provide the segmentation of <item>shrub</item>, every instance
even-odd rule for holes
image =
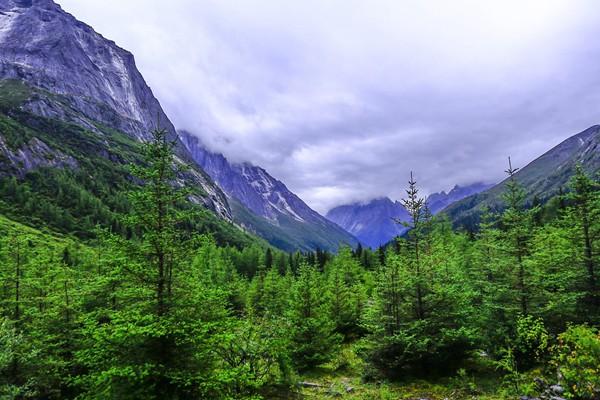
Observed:
[[[557,367],[566,389],[566,394],[569,398],[576,399],[597,399],[600,395],[600,332],[595,328],[591,328],[585,325],[570,326],[565,332],[559,335],[558,343],[553,349],[553,361]]]

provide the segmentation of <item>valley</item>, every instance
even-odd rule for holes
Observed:
[[[0,399],[363,399],[450,400],[454,399],[597,400],[600,396],[600,126],[594,125],[571,136],[524,165],[496,165],[499,173],[469,169],[470,183],[435,193],[423,193],[419,171],[404,170],[405,159],[438,171],[447,152],[459,164],[466,156],[464,142],[442,150],[423,165],[410,149],[397,146],[393,171],[383,170],[389,135],[376,140],[361,132],[369,145],[381,139],[384,149],[369,155],[362,148],[353,156],[359,168],[373,167],[376,179],[359,181],[356,166],[339,160],[352,149],[352,140],[336,145],[335,151],[315,150],[314,119],[298,128],[308,140],[299,149],[282,147],[287,165],[273,173],[249,160],[240,161],[207,145],[212,131],[176,126],[138,69],[134,55],[49,0],[0,0]],[[273,133],[274,120],[262,115],[257,124],[264,130],[265,149],[286,135]],[[396,176],[403,196],[372,196],[387,183],[385,174]],[[225,112],[227,124],[241,126],[240,143],[252,143],[250,124]],[[422,140],[436,150],[427,130],[406,131],[410,140]],[[309,109],[323,119],[332,137],[335,118],[320,109]],[[274,178],[297,168],[300,179]],[[346,101],[340,119],[346,119],[351,97],[339,95]],[[187,110],[210,121],[208,110]],[[215,85],[227,95],[242,89]],[[232,131],[216,133],[227,145]],[[442,170],[443,185],[456,177]],[[299,72],[275,56],[291,75]],[[374,106],[369,112],[387,122]],[[235,104],[245,112],[254,107]],[[296,103],[278,91],[287,103]]]

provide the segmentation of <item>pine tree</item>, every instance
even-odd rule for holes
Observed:
[[[581,165],[577,165],[574,176],[571,181],[572,192],[569,196],[572,204],[567,214],[567,218],[571,221],[576,224],[578,231],[575,236],[577,243],[576,245],[581,249],[582,255],[582,263],[585,270],[586,278],[585,292],[587,293],[585,301],[593,308],[592,312],[597,314],[600,309],[600,293],[597,281],[597,256],[596,243],[600,234],[600,227],[598,223],[600,219],[600,185],[589,177],[584,171]]]
[[[142,184],[130,192],[131,211],[122,222],[135,233],[135,238],[130,240],[108,233],[103,233],[101,265],[105,266],[92,282],[91,290],[102,287],[107,291],[97,293],[96,307],[84,316],[83,340],[82,349],[77,354],[78,361],[87,368],[88,374],[80,376],[76,382],[89,394],[114,398],[148,398],[165,399],[187,397],[201,397],[203,390],[202,380],[215,381],[210,372],[215,358],[210,343],[227,325],[226,292],[206,285],[205,270],[194,268],[192,249],[199,244],[181,228],[184,222],[192,218],[193,209],[187,203],[188,190],[175,187],[177,178],[183,171],[176,163],[173,154],[173,143],[168,140],[166,130],[157,130],[152,133],[152,140],[144,144],[144,164],[132,166],[132,172]]]
[[[406,192],[408,196],[400,201],[410,216],[408,241],[410,245],[411,257],[409,257],[411,268],[414,272],[415,280],[415,312],[417,319],[424,319],[425,313],[423,302],[423,278],[421,268],[421,260],[422,242],[424,234],[424,223],[425,219],[424,208],[426,203],[424,198],[419,197],[416,182],[411,171],[408,190],[407,188]]]
[[[289,318],[291,322],[291,353],[294,364],[300,370],[310,369],[330,359],[341,339],[339,335],[334,333],[335,325],[331,320],[326,308],[327,303],[323,295],[323,289],[318,271],[313,267],[307,264],[303,264],[299,266],[297,278],[292,288],[292,298],[289,311]]]
[[[525,197],[525,192],[522,186],[516,179],[515,175],[519,168],[513,168],[509,156],[509,168],[505,171],[509,176],[505,186],[505,190],[503,197],[506,204],[506,209],[502,216],[502,221],[506,238],[506,251],[512,257],[515,266],[516,284],[516,294],[519,303],[520,311],[523,315],[527,315],[529,311],[530,289],[527,284],[528,279],[525,264],[525,259],[529,253],[528,242],[531,236],[532,221],[532,214],[538,210],[526,210],[524,205]]]
[[[402,203],[412,217],[408,225],[411,229],[407,238],[397,238],[397,252],[389,251],[385,258],[385,264],[380,269],[373,302],[366,315],[366,326],[372,333],[370,340],[373,346],[368,360],[385,375],[393,377],[406,373],[426,375],[436,370],[453,368],[454,363],[463,359],[473,344],[474,331],[467,323],[472,315],[470,304],[471,290],[467,284],[460,250],[466,240],[453,232],[447,219],[433,220],[426,209],[423,199],[419,197],[416,182],[411,174],[407,196]]]
[[[349,247],[342,247],[335,258],[325,265],[325,277],[327,281],[328,305],[331,320],[335,322],[336,332],[343,334],[347,336],[353,333],[358,333],[361,315],[366,302],[365,272]]]

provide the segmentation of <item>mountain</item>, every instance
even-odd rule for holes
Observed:
[[[521,169],[515,174],[515,178],[526,190],[526,202],[531,204],[535,197],[543,203],[560,192],[561,188],[567,189],[568,184],[577,164],[580,163],[586,172],[593,174],[600,172],[600,125],[595,125],[567,139]],[[451,205],[444,210],[450,217],[456,226],[473,228],[478,221],[482,209],[486,207],[496,212],[503,208],[502,194],[505,190],[506,180],[504,181],[483,192],[468,197]]]
[[[195,160],[218,184],[229,197],[234,220],[248,230],[266,239],[272,244],[285,250],[313,250],[317,248],[334,251],[342,244],[356,245],[358,241],[348,233],[313,210],[280,181],[274,178],[264,169],[249,163],[231,163],[221,154],[211,152],[206,149],[197,137],[185,131],[180,131],[180,136]]]
[[[93,130],[93,121],[100,122],[139,138],[146,138],[159,119],[162,126],[174,133],[174,128],[136,67],[133,55],[97,33],[89,26],[77,20],[50,0],[0,0],[0,78],[5,79],[15,79],[27,82],[33,86],[64,97],[44,97],[33,99],[23,107],[42,116],[54,117],[78,123]]]
[[[406,228],[393,220],[408,221],[409,215],[400,202],[393,202],[388,197],[371,200],[367,203],[357,203],[335,207],[327,213],[326,217],[357,237],[362,243],[372,248],[379,247],[405,232]],[[470,195],[486,189],[492,185],[476,183],[468,186],[456,186],[447,193],[444,191],[432,194],[426,199],[432,213],[437,213],[450,204]]]
[[[407,229],[393,220],[398,219],[404,221],[408,220],[409,215],[405,209],[398,201],[394,202],[387,197],[382,198],[374,199],[367,203],[357,203],[335,207],[326,214],[326,217],[357,237],[361,243],[372,248],[376,248],[390,241],[390,240],[406,231]]]
[[[434,215],[451,204],[469,196],[486,190],[494,186],[493,184],[479,183],[475,183],[470,185],[464,186],[455,185],[448,193],[444,191],[432,194],[427,197],[427,203],[430,210]]]
[[[202,229],[213,232],[218,238],[245,241],[249,237],[226,221],[232,221],[232,213],[225,194],[193,159],[136,66],[133,55],[76,19],[51,0],[0,0],[0,189],[2,193],[0,212],[29,223],[40,224],[51,221],[52,228],[86,237],[95,224],[118,226],[116,214],[127,205],[121,193],[133,184],[127,165],[140,160],[141,144],[149,138],[149,132],[157,126],[168,131],[168,135],[175,143],[176,161],[191,166],[178,177],[178,182],[194,189],[189,198],[214,212],[206,214]],[[14,178],[20,181],[15,185]]]

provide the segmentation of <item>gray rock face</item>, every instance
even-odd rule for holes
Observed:
[[[136,67],[133,55],[97,33],[93,29],[62,10],[59,5],[50,0],[0,0],[0,80],[18,80],[34,88],[35,94],[21,105],[21,109],[43,117],[54,118],[79,125],[94,132],[98,123],[126,133],[139,140],[147,140],[152,129],[159,127],[167,130],[176,142],[176,152],[180,162],[193,164],[191,170],[182,177],[187,183],[201,187],[206,195],[198,201],[225,219],[231,220],[231,212],[225,195],[197,165],[178,138],[176,131]]]
[[[316,237],[325,236],[338,243],[357,244],[356,239],[338,226],[328,220],[312,209],[286,187],[285,184],[269,175],[264,169],[249,163],[234,164],[229,162],[223,155],[210,152],[202,145],[197,137],[185,131],[180,131],[179,135],[196,162],[204,169],[226,194],[238,200],[255,214],[263,218],[273,225],[280,226],[286,224],[288,229],[294,231],[293,235],[314,234],[312,249],[319,247],[323,249],[336,249],[323,242],[319,243]],[[244,224],[248,221],[238,221]]]
[[[70,106],[90,118],[141,138],[146,138],[150,130],[156,126],[159,118],[162,127],[174,132],[174,128],[136,67],[133,55],[97,33],[89,26],[77,20],[50,0],[0,0],[0,79],[16,79],[25,81],[35,86],[66,97]],[[45,107],[37,104],[38,113],[44,115]]]
[[[17,149],[11,149],[0,135],[0,158],[5,159],[2,163],[2,169],[6,170],[19,176],[23,176],[28,172],[34,169],[42,167],[63,168],[77,168],[77,161],[71,157],[59,151],[51,149],[47,144],[37,138],[33,138],[27,143]]]

